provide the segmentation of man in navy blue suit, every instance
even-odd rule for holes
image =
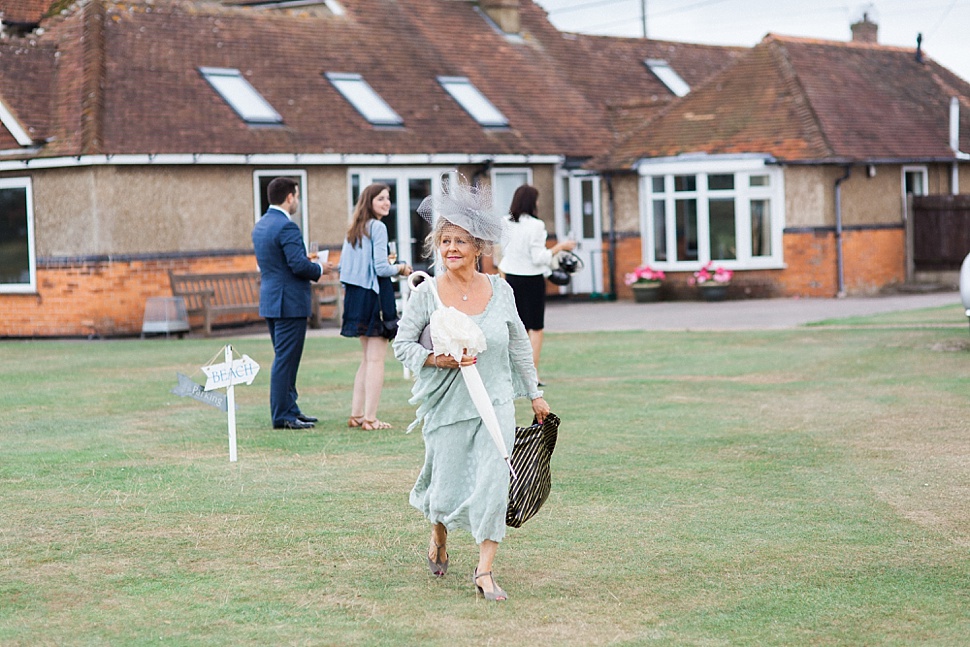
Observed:
[[[304,415],[297,404],[296,380],[304,346],[308,318],[311,314],[311,281],[318,281],[324,270],[322,265],[311,261],[308,257],[300,229],[289,217],[297,212],[300,187],[291,178],[277,177],[270,182],[267,189],[270,206],[254,227],[252,235],[256,258],[261,272],[260,305],[259,314],[266,319],[275,354],[271,371],[270,404],[273,428],[278,429],[312,429],[318,418]]]

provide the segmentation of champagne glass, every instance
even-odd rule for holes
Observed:
[[[397,259],[397,247],[396,242],[392,241],[388,243],[388,263],[392,264],[396,263]]]
[[[308,255],[310,259],[315,259],[318,257],[319,249],[319,243],[314,241],[309,242]]]

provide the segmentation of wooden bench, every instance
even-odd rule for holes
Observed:
[[[188,316],[201,315],[203,319],[203,331],[206,336],[210,336],[214,318],[223,315],[258,314],[260,294],[260,271],[205,274],[176,274],[170,270],[169,277],[173,296],[184,298]]]
[[[342,321],[343,298],[341,285],[339,280],[326,280],[322,279],[312,285],[312,291],[313,301],[309,327],[316,329],[320,328],[322,318],[320,314],[321,306],[331,307],[332,318],[339,326]]]

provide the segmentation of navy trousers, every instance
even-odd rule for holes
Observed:
[[[296,381],[305,341],[307,324],[307,318],[266,318],[275,355],[271,371],[270,404],[273,426],[281,426],[285,421],[294,422],[301,413],[297,403]]]

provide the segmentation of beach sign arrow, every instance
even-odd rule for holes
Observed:
[[[229,387],[238,384],[244,384],[251,385],[259,370],[259,364],[247,355],[243,354],[243,358],[220,364],[215,364],[202,367],[202,371],[206,374],[207,380],[204,387],[205,391]]]

